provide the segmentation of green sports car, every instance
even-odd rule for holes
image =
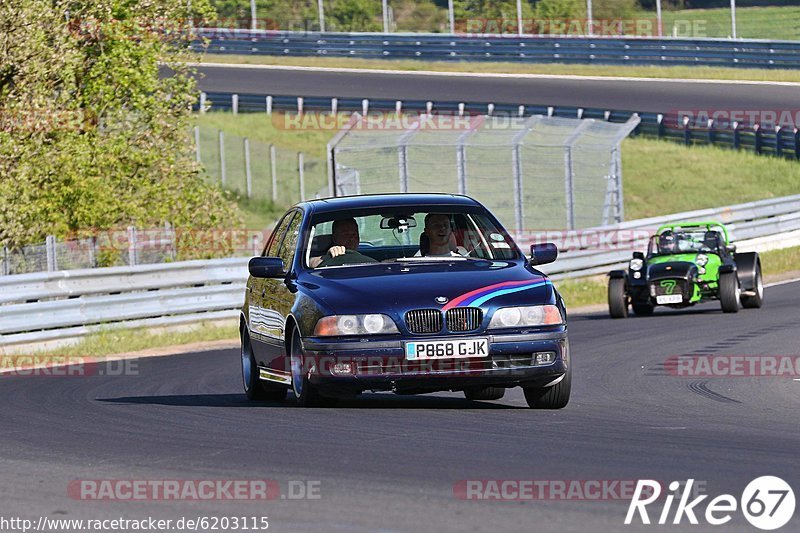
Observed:
[[[679,309],[710,300],[719,300],[723,312],[734,313],[741,308],[761,308],[763,301],[763,285],[760,260],[756,252],[735,253],[735,246],[730,243],[728,231],[723,224],[713,221],[662,225],[650,239],[647,254],[635,251],[627,269],[609,272],[608,300],[610,316],[614,318],[626,318],[630,306],[636,315],[650,315],[658,304]]]

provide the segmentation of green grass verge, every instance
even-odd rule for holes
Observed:
[[[740,152],[713,146],[696,146],[688,147],[672,142],[654,139],[630,138],[623,142],[622,151],[625,216],[628,220],[692,210],[733,204],[800,193],[800,164],[796,161],[758,155],[750,152]]]
[[[779,250],[768,251],[760,254],[762,265],[762,271],[765,277],[768,278],[789,272],[800,271],[800,247],[792,247]]]
[[[628,66],[606,65],[541,64],[500,62],[468,62],[362,59],[349,58],[293,57],[279,57],[259,55],[239,55],[205,54],[202,61],[213,63],[221,63],[342,68],[387,69],[410,71],[424,71],[559,75],[683,79],[714,79],[723,80],[800,82],[800,70],[737,69],[733,68],[681,66]]]
[[[222,340],[234,340],[238,338],[238,331],[235,324],[227,325],[219,325],[212,323],[204,322],[189,330],[181,330],[161,332],[154,332],[145,328],[129,329],[110,329],[91,334],[76,344],[45,351],[42,355],[89,357],[98,357],[162,347],[167,347],[199,342]]]
[[[800,6],[772,6],[770,7],[736,7],[737,38],[780,40],[800,40]],[[672,11],[664,11],[663,16],[664,34],[671,35],[675,26],[678,37],[719,37],[726,38],[732,35],[730,8],[691,9]],[[654,17],[654,13],[642,13],[642,16]]]

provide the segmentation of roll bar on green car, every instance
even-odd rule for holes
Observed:
[[[725,225],[717,221],[701,221],[697,222],[688,222],[670,223],[664,224],[658,227],[656,234],[660,234],[666,230],[679,231],[695,228],[704,228],[707,230],[711,230],[720,229],[725,239],[725,245],[730,244],[730,237]]]

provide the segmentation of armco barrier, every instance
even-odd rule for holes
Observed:
[[[193,48],[213,53],[248,55],[271,55],[293,57],[344,57],[382,59],[409,59],[463,61],[502,61],[506,62],[641,65],[674,65],[795,69],[800,68],[800,41],[654,38],[517,36],[507,35],[464,35],[380,33],[332,33],[221,29],[200,29],[198,36],[206,41],[194,41]]]
[[[632,134],[664,139],[687,145],[711,145],[800,160],[800,130],[796,128],[776,128],[769,124],[736,123],[731,127],[720,127],[712,121],[695,122],[682,120],[675,114],[561,106],[505,104],[486,102],[471,102],[373,99],[251,94],[213,93],[201,93],[198,109],[242,112],[303,111],[332,111],[365,113],[370,111],[393,112],[399,110],[408,112],[486,114],[501,114],[524,117],[538,115],[572,118],[589,118],[614,122],[625,122],[636,113],[642,120]]]
[[[129,267],[115,267],[16,275],[0,277],[0,351],[34,342],[77,338],[102,328],[190,324],[205,320],[235,319],[243,302],[248,258],[229,258],[201,261],[191,261]],[[613,241],[613,249],[602,247],[563,247],[557,262],[541,268],[555,280],[601,274],[625,265],[636,246],[634,229],[646,236],[662,223],[704,219],[715,219],[727,224],[740,251],[769,249],[800,245],[800,195],[625,222],[617,225],[588,229],[580,232],[605,232],[618,235]],[[521,246],[529,245],[530,241],[520,241]]]

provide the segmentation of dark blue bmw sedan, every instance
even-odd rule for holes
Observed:
[[[552,244],[533,245],[528,260],[496,218],[482,204],[466,196],[439,194],[389,194],[325,199],[299,203],[281,218],[260,256],[252,258],[240,323],[242,375],[246,394],[249,399],[283,400],[291,388],[300,406],[320,405],[367,391],[390,391],[400,394],[461,390],[470,400],[495,400],[502,397],[506,388],[521,386],[530,408],[560,409],[569,403],[571,371],[567,336],[566,311],[562,298],[547,277],[534,266],[555,261],[558,249]]]

